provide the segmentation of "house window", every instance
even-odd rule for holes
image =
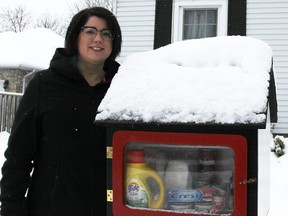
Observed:
[[[183,35],[182,40],[189,39],[194,39],[208,37],[215,37],[217,34],[217,9],[185,9],[184,11],[183,26]]]
[[[200,38],[220,36],[227,35],[228,6],[228,0],[213,0],[215,1],[207,0],[196,0],[192,1],[182,0],[175,0],[173,8],[173,24],[172,39],[174,42],[189,39],[195,39]]]

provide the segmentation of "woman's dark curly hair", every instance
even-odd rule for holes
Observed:
[[[107,24],[109,28],[115,36],[112,42],[112,52],[111,54],[106,61],[109,60],[115,60],[115,59],[120,52],[121,50],[122,39],[121,30],[118,22],[116,18],[113,13],[106,9],[102,7],[90,7],[92,8],[87,8],[77,13],[72,19],[67,30],[67,32],[65,38],[65,50],[67,55],[70,56],[76,56],[79,54],[77,42],[78,41],[78,37],[81,31],[81,27],[83,27],[90,17],[95,16],[96,16],[105,20],[106,20]]]

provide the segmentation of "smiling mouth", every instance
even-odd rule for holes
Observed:
[[[104,49],[100,47],[91,47],[93,50],[98,51],[102,51]]]

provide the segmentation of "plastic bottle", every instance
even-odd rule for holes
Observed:
[[[147,166],[144,160],[144,150],[128,150],[126,156],[126,183],[125,187],[126,195],[126,203],[130,206],[138,208],[162,209],[164,204],[165,196],[165,189],[163,181],[157,172],[151,168]],[[157,185],[157,199],[153,199],[153,192],[155,195],[155,187],[151,186],[152,185],[147,182],[152,179]]]

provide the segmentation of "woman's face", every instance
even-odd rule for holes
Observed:
[[[109,57],[112,51],[112,40],[108,40],[107,38],[107,32],[105,31],[102,33],[106,35],[106,36],[102,36],[100,32],[104,30],[108,30],[109,30],[106,20],[95,16],[91,17],[90,17],[84,26],[84,28],[80,33],[78,39],[78,43],[79,57],[81,61],[87,64],[92,64],[97,65],[104,64],[105,60]],[[95,29],[97,29],[96,32],[96,36],[95,33]],[[91,28],[88,27],[93,27]]]

